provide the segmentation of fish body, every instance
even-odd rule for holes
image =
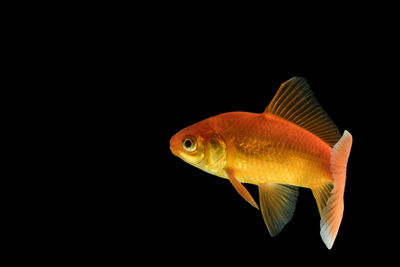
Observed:
[[[306,130],[292,123],[272,114],[261,114],[242,112],[232,112],[223,114],[210,118],[217,129],[221,129],[219,132],[226,142],[228,154],[227,160],[229,166],[235,171],[237,181],[244,183],[258,184],[268,182],[288,184],[303,187],[311,188],[329,182],[334,182],[329,167],[331,147],[317,137]],[[229,178],[225,174],[222,178]]]
[[[170,139],[170,148],[172,153],[192,165],[218,177],[229,179],[240,195],[254,207],[260,208],[242,183],[258,185],[260,193],[260,204],[263,218],[271,235],[277,235],[293,216],[298,193],[298,187],[311,188],[321,216],[321,236],[327,247],[331,248],[336,237],[343,215],[343,199],[347,162],[352,142],[352,136],[346,130],[341,138],[336,126],[319,105],[304,79],[296,77],[282,84],[274,98],[263,113],[237,112],[224,113],[201,121],[180,131]]]

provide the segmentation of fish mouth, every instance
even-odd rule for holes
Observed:
[[[170,145],[170,149],[173,155],[178,156],[177,153],[176,154],[174,150]]]

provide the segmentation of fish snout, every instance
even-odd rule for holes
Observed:
[[[174,154],[176,156],[178,156],[177,138],[177,136],[175,135],[171,137],[170,142],[170,149],[173,155]]]

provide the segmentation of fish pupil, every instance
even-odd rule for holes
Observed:
[[[186,148],[190,148],[192,145],[192,141],[190,139],[186,139],[184,143],[184,145]]]

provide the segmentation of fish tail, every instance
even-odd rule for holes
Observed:
[[[328,249],[331,249],[336,237],[342,220],[344,207],[343,197],[345,188],[346,172],[347,164],[352,144],[352,135],[346,130],[340,139],[334,146],[331,151],[330,168],[334,182],[333,181],[334,187],[326,204],[326,207],[322,210],[320,226],[321,228],[320,234]]]

